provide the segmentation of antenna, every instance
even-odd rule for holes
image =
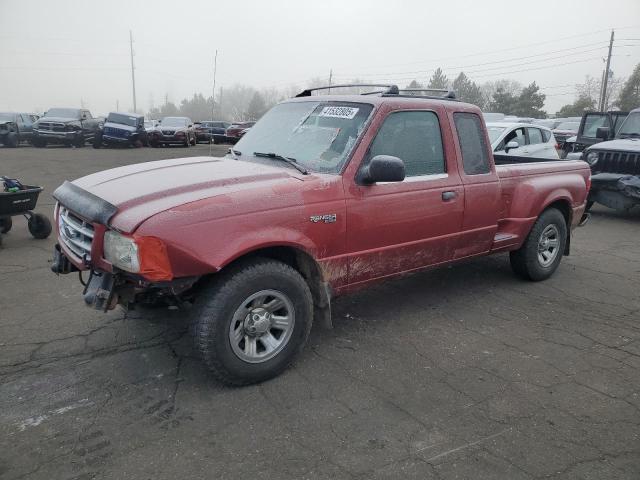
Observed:
[[[215,52],[214,61],[213,83],[212,94],[212,101],[211,118],[212,122],[214,120],[215,100],[216,76],[217,70],[217,56],[218,52],[216,48]],[[209,156],[212,156],[213,134],[212,133],[209,142]]]

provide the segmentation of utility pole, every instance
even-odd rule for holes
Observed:
[[[215,119],[214,118],[215,102],[216,75],[217,71],[217,56],[218,52],[216,48],[214,58],[213,86],[212,89],[212,99],[211,120]],[[213,135],[211,133],[211,137],[209,141],[209,155],[212,156]]]
[[[117,98],[116,103],[116,112],[119,112],[120,111],[119,106],[119,101]]]
[[[133,43],[132,32],[130,29],[130,47],[131,69],[132,82],[133,104],[133,108],[134,114],[137,110],[136,98],[135,79],[134,67],[133,52]]]
[[[332,69],[330,69],[329,80],[328,86],[331,87],[332,83]],[[328,94],[332,93],[331,92],[331,88],[328,89]]]
[[[614,39],[614,30],[612,30],[611,33],[610,41],[606,65],[605,73],[603,79],[601,100],[600,111],[604,111],[606,108],[606,100],[607,86],[610,70],[610,63],[612,54],[612,50]]]

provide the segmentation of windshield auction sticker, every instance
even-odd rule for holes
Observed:
[[[327,106],[322,109],[319,115],[321,117],[327,117],[349,119],[353,119],[359,110],[358,108],[339,106]]]

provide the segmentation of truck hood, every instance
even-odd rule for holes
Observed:
[[[65,123],[74,122],[78,122],[81,120],[79,119],[63,117],[42,117],[35,123],[48,122]]]
[[[627,139],[616,139],[608,141],[598,143],[594,145],[589,148],[590,151],[595,150],[600,151],[604,150],[619,151],[640,152],[640,138],[629,138]]]
[[[129,233],[134,231],[142,222],[159,213],[185,204],[219,196],[233,194],[243,190],[267,189],[272,190],[282,184],[303,181],[298,172],[284,168],[224,158],[200,157],[185,158],[157,161],[130,165],[100,172],[72,181],[75,185],[105,200],[117,208],[117,212],[110,220],[110,225],[118,230]]]

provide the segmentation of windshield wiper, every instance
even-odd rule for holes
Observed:
[[[262,157],[269,158],[282,161],[292,166],[305,175],[309,173],[306,168],[297,163],[296,159],[290,157],[286,157],[275,153],[255,152],[252,154],[257,157]]]
[[[618,135],[622,138],[633,137],[640,137],[640,133],[634,132],[630,133],[621,133]]]

